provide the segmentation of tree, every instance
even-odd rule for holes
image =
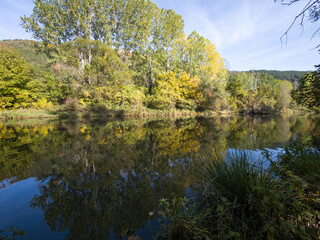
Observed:
[[[300,80],[299,82],[299,86],[294,93],[294,98],[298,103],[303,105],[307,107],[316,109],[320,108],[320,67],[318,64],[318,70],[314,72],[309,74],[305,74]]]
[[[148,40],[143,42],[137,51],[132,52],[131,62],[132,62],[131,68],[137,72],[135,79],[138,85],[143,85],[149,89],[149,93],[151,92],[158,74],[171,71],[177,72],[176,65],[180,60],[176,54],[179,47],[178,42],[183,35],[184,23],[181,16],[176,13],[172,10],[160,9],[155,6],[152,10],[153,17],[147,20],[151,23],[149,26],[149,33]]]
[[[21,106],[27,106],[30,99],[30,92],[27,86],[28,82],[31,81],[33,74],[32,67],[21,57],[17,51],[10,49],[3,49],[0,45],[0,109],[7,108],[17,108]]]
[[[181,98],[181,94],[179,90],[179,84],[173,72],[168,72],[170,73],[159,74],[157,78],[155,83],[155,87],[152,90],[151,94],[152,94],[149,98],[149,105],[151,108],[158,109],[171,109],[175,108],[176,104]]]
[[[207,110],[215,110],[222,109],[227,107],[227,103],[225,89],[225,81],[227,73],[224,65],[224,61],[217,52],[214,44],[194,31],[190,34],[188,38],[180,41],[182,49],[179,52],[183,70],[192,78],[197,76],[200,80],[199,89],[202,94],[201,103],[198,109]]]
[[[159,108],[177,107],[182,108],[195,109],[201,102],[206,104],[205,109],[217,109],[226,105],[225,83],[227,72],[224,65],[224,61],[217,52],[215,45],[194,31],[187,38],[184,33],[184,23],[181,16],[172,10],[160,9],[149,0],[35,0],[32,16],[22,18],[22,24],[27,31],[32,32],[35,39],[41,40],[42,48],[50,57],[52,63],[59,64],[70,71],[69,78],[73,85],[74,92],[81,92],[84,99],[92,100],[96,95],[100,100],[103,95],[107,99],[114,99],[109,95],[116,89],[116,95],[121,95],[121,102],[132,102],[123,100],[122,93],[130,93],[138,91],[144,95],[144,90],[138,90],[138,86],[148,88],[148,93],[157,95],[149,102],[154,108],[156,101],[169,100],[167,96],[179,95],[179,101],[175,99]],[[161,95],[165,89],[169,90],[168,94]],[[132,88],[132,82],[137,86]],[[163,75],[166,80],[162,82]],[[161,91],[159,85],[164,87]],[[99,89],[93,90],[97,85]],[[77,78],[77,82],[72,80]]]
[[[170,109],[175,108],[182,109],[195,110],[198,106],[202,100],[202,94],[199,90],[200,79],[196,77],[190,78],[185,71],[178,79],[172,71],[168,72],[170,73],[159,74],[157,78],[155,83],[155,87],[152,89],[152,93],[149,97],[149,107],[157,109]]]
[[[227,83],[226,90],[230,93],[229,102],[233,108],[237,109],[238,108],[242,109],[244,108],[246,103],[247,93],[245,89],[244,90],[244,85],[240,78],[239,79],[239,74],[235,74],[237,75],[233,75],[229,76]]]
[[[115,49],[124,51],[123,58],[129,53],[143,46],[150,36],[149,29],[150,19],[153,13],[152,9],[155,5],[148,0],[76,0],[72,1],[64,0],[36,0],[34,9],[30,17],[22,17],[22,25],[28,32],[32,32],[35,39],[42,41],[43,48],[49,56],[58,51],[58,47],[64,43],[78,39],[91,40],[98,40],[111,46]],[[89,54],[85,54],[81,51],[78,56],[80,61],[91,64],[92,56],[90,49],[85,49]],[[80,66],[84,69],[84,65]]]
[[[293,89],[291,82],[287,81],[276,80],[279,86],[279,96],[277,100],[277,106],[276,104],[277,109],[283,110],[289,107],[292,99],[291,98],[291,93]]]
[[[99,41],[80,39],[75,39],[77,40],[65,43],[61,45],[59,60],[74,68],[77,72],[78,78],[80,83],[96,86],[113,85],[118,84],[122,85],[131,83],[132,78],[132,74],[125,63],[123,63],[115,51],[105,44]],[[90,62],[86,61],[91,53]],[[81,54],[81,58],[77,57]]]

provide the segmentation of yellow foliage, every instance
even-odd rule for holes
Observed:
[[[46,126],[42,125],[39,130],[39,133],[43,135],[43,136],[47,136],[48,134],[48,128]]]
[[[90,97],[90,93],[87,91],[83,91],[82,93],[85,98],[86,98]],[[98,92],[102,92],[103,91],[99,86],[97,89]]]
[[[86,132],[87,126],[85,124],[80,130],[80,132],[84,134]]]
[[[33,102],[32,105],[34,108],[39,109],[47,110],[51,110],[54,106],[50,100],[49,103],[45,97],[42,97],[40,100],[39,98],[37,102]]]

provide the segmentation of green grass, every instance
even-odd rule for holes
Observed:
[[[297,178],[313,191],[320,191],[320,152],[314,149],[310,148],[306,148],[302,146],[298,145],[293,145],[286,148],[282,154],[278,156],[278,162],[273,162],[272,169],[278,176],[285,179],[290,178]]]
[[[58,116],[58,114],[56,112],[52,112],[43,110],[29,109],[17,109],[15,110],[5,110],[0,112],[0,119],[8,120],[13,119],[21,119],[40,118],[57,118]]]
[[[208,155],[203,158],[203,168],[199,173],[200,182],[194,188],[195,199],[189,201],[188,205],[181,206],[187,208],[186,214],[182,215],[173,210],[180,207],[172,204],[165,207],[173,209],[169,215],[170,224],[175,223],[167,235],[168,239],[249,239],[319,239],[320,235],[319,225],[320,221],[319,172],[320,155],[314,151],[307,150],[302,147],[293,146],[286,149],[283,153],[279,155],[277,161],[273,161],[268,154],[257,158],[247,151],[233,151],[224,155],[218,154],[214,156]],[[172,229],[184,229],[184,231],[172,231]],[[264,164],[268,160],[268,165]]]

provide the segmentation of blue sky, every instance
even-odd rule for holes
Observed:
[[[313,70],[315,65],[320,63],[320,56],[315,47],[319,44],[320,38],[311,39],[312,34],[320,25],[306,22],[303,28],[297,24],[289,32],[288,39],[281,44],[280,38],[307,1],[303,0],[291,6],[284,6],[271,0],[151,0],[162,8],[171,8],[181,15],[185,22],[185,32],[188,34],[195,30],[213,42],[221,56],[226,59],[229,64],[229,69],[234,70],[270,69],[279,70]],[[32,35],[25,32],[20,25],[20,16],[32,14],[33,0],[0,0],[0,40],[7,39],[32,39]]]

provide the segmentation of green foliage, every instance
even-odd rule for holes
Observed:
[[[207,79],[206,80],[201,82],[200,85],[200,90],[203,96],[203,98],[200,104],[199,109],[200,110],[211,110],[216,111],[223,110],[227,110],[229,107],[227,100],[227,94],[224,87],[223,83],[219,81],[214,81]]]
[[[0,109],[9,108],[18,108],[22,106],[26,107],[30,99],[30,92],[27,86],[28,82],[32,79],[33,74],[31,66],[23,59],[21,57],[18,52],[11,49],[4,49],[0,47]]]
[[[205,158],[205,166],[199,178],[204,183],[195,189],[196,199],[190,203],[185,212],[187,216],[178,217],[176,212],[170,211],[170,218],[185,219],[178,226],[174,225],[174,229],[185,229],[189,225],[197,227],[194,232],[189,232],[179,231],[174,238],[197,239],[199,234],[204,234],[204,237],[218,239],[317,239],[319,235],[319,218],[320,204],[318,181],[319,162],[320,158],[319,154],[313,150],[292,147],[278,155],[278,161],[273,161],[270,153],[266,151],[266,159],[255,158],[245,151],[233,150],[222,157],[218,154],[209,161]],[[186,208],[181,202],[180,206],[174,206],[170,209]],[[269,167],[265,160],[269,160]],[[307,165],[300,169],[303,164]],[[173,236],[172,230],[169,235]]]
[[[160,216],[168,220],[170,222],[163,223],[161,231],[159,234],[162,238],[175,240],[173,239],[203,239],[208,236],[209,232],[204,229],[201,229],[197,224],[205,217],[195,213],[195,205],[191,205],[191,203],[186,197],[182,198],[177,198],[172,198],[171,202],[167,199],[160,199],[159,204],[160,211],[159,212]]]
[[[291,145],[286,147],[283,153],[278,156],[278,161],[273,163],[275,168],[278,167],[277,169],[281,171],[276,171],[284,178],[291,178],[295,177],[299,178],[301,182],[305,185],[306,191],[311,191],[316,192],[320,190],[319,184],[320,180],[320,152],[316,150],[311,148],[307,149],[300,145]]]
[[[226,90],[230,93],[229,102],[234,109],[243,110],[247,112],[258,113],[268,113],[276,111],[282,111],[286,109],[290,106],[291,102],[291,98],[292,84],[288,81],[283,81],[274,79],[274,77],[266,74],[266,73],[245,72],[242,72],[231,75],[228,80]]]
[[[309,73],[309,71],[285,71],[267,70],[255,70],[255,72],[260,73],[265,73],[272,76],[276,79],[289,81],[295,88],[298,86],[298,83],[302,76]]]
[[[30,64],[39,68],[43,71],[47,71],[48,69],[45,65],[49,59],[45,53],[39,51],[37,47],[37,42],[30,40],[2,40],[4,41],[0,41],[0,45],[1,45],[5,48],[9,48],[17,50],[20,54],[23,59]]]
[[[179,85],[174,73],[170,72],[171,73],[166,73],[159,75],[156,81],[156,86],[152,89],[151,96],[150,96],[148,101],[151,108],[158,109],[173,109],[176,105],[177,101],[181,98],[181,95],[179,89]]]
[[[279,92],[276,105],[276,108],[279,109],[283,110],[289,107],[292,101],[292,97],[291,96],[293,88],[292,84],[288,81],[278,81],[279,88]]]
[[[244,109],[245,107],[247,95],[247,92],[245,91],[243,82],[235,75],[230,75],[227,82],[226,91],[230,93],[229,104],[235,109]]]
[[[268,229],[275,226],[275,223],[271,223],[267,220],[272,219],[271,215],[275,206],[273,205],[279,202],[280,196],[276,195],[275,191],[277,187],[276,182],[263,168],[263,164],[261,160],[252,158],[249,152],[237,152],[229,153],[224,157],[211,158],[213,159],[205,168],[204,173],[204,187],[206,190],[198,197],[203,199],[199,208],[208,209],[211,211],[205,225],[211,225],[211,233],[218,238],[222,238],[231,239],[235,237],[240,239],[253,238],[262,238],[270,234],[273,229]],[[279,208],[283,207],[280,204]]]
[[[61,101],[66,99],[70,92],[70,87],[68,84],[64,83],[57,78],[54,74],[50,73],[40,72],[36,72],[37,77],[31,80],[28,84],[28,88],[32,91],[31,94],[31,99],[32,97],[33,101],[37,101],[40,98],[45,98],[49,101],[56,103],[61,102]]]
[[[300,80],[299,82],[299,86],[294,92],[294,98],[298,103],[303,105],[312,109],[319,109],[320,107],[320,68],[319,65],[317,71],[314,72],[309,74],[305,74]]]
[[[114,108],[118,106],[134,106],[138,107],[144,105],[146,100],[146,89],[142,87],[137,87],[132,84],[127,85],[119,85],[99,87],[94,88],[87,90],[82,91],[80,98],[80,103],[83,105],[93,105],[99,103],[103,103],[107,105],[110,109]]]
[[[102,94],[110,94],[110,92],[123,92],[134,81],[135,85],[145,87],[149,89],[148,105],[157,109],[167,109],[176,108],[193,110],[200,107],[201,102],[206,102],[208,106],[217,101],[221,92],[215,89],[223,89],[226,73],[223,60],[217,52],[215,45],[194,31],[187,39],[183,32],[184,24],[181,16],[177,14],[172,10],[160,9],[154,4],[148,0],[141,1],[131,0],[108,1],[104,0],[83,1],[77,0],[71,3],[65,0],[59,1],[51,1],[37,0],[31,17],[22,17],[23,25],[26,30],[32,32],[35,38],[41,41],[42,49],[51,59],[51,63],[66,64],[73,68],[71,76],[77,76],[68,93],[74,97],[83,91],[87,91],[94,95],[92,89],[99,87],[109,89]],[[166,73],[172,72],[177,76],[184,74],[193,80],[189,81],[197,82],[196,87],[193,82],[186,86],[186,81],[181,80],[177,87],[173,81],[161,82],[157,76]],[[207,91],[207,98],[203,101],[204,87],[211,85],[211,90]],[[192,88],[197,89],[203,83],[202,93],[194,94]],[[142,102],[138,100],[120,100],[124,102]],[[111,104],[119,104],[107,97],[106,101],[111,101]],[[85,88],[78,86],[86,84],[91,86]],[[160,91],[161,84],[164,88]],[[178,88],[183,89],[181,93]]]
[[[53,109],[53,105],[51,101],[48,102],[46,98],[45,97],[41,97],[43,98],[37,100],[37,101],[32,103],[32,106],[36,109],[48,110],[52,110]]]
[[[254,113],[282,111],[291,105],[290,91],[291,87],[289,83],[281,84],[265,72],[245,72],[233,74],[228,80],[223,58],[218,54],[215,45],[194,30],[188,37],[184,32],[184,23],[182,17],[171,9],[161,9],[149,0],[119,0],[115,1],[103,0],[75,0],[71,2],[66,0],[35,0],[32,15],[21,17],[23,27],[32,34],[39,42],[29,42],[18,41],[14,43],[26,60],[33,65],[35,75],[28,85],[31,94],[21,91],[17,98],[30,98],[29,102],[44,98],[54,104],[63,103],[69,98],[77,98],[82,105],[102,103],[109,107],[141,105],[160,110],[170,109],[214,111],[233,109]],[[2,100],[4,106],[21,107],[20,100],[11,97]],[[148,88],[148,97],[139,87]],[[38,60],[33,45],[37,45]],[[11,42],[6,42],[6,46],[10,46]],[[295,72],[289,80],[296,76]],[[173,74],[169,77],[164,75]],[[15,106],[11,102],[16,102]]]
[[[199,90],[200,79],[196,77],[190,78],[187,73],[184,72],[178,79],[173,72],[168,72],[170,73],[159,74],[155,84],[155,86],[152,90],[151,95],[148,96],[148,101],[149,107],[156,109],[171,109],[175,108],[182,109],[195,110],[200,102],[202,98],[202,94]]]
[[[122,85],[126,84],[131,83],[132,78],[132,74],[129,70],[126,64],[121,61],[114,50],[109,47],[105,44],[99,41],[94,41],[83,39],[76,39],[75,41],[66,43],[61,46],[61,53],[59,57],[63,59],[67,64],[74,67],[78,72],[78,78],[80,83],[84,83],[90,85],[98,86],[115,85]]]

